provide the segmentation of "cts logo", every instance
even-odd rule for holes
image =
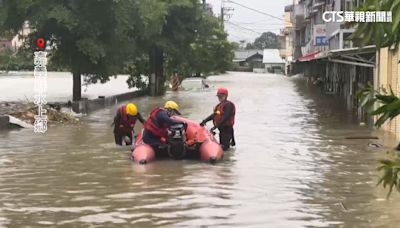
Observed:
[[[345,20],[344,15],[343,17],[344,13],[343,11],[327,11],[322,14],[322,18],[324,22],[344,22]]]

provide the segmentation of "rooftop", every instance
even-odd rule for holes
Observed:
[[[234,55],[235,53],[234,61],[244,61],[248,58],[257,54],[262,55],[263,55],[263,50],[259,50],[255,49],[256,50],[245,50],[235,51]]]
[[[280,56],[280,54],[279,49],[264,49],[263,56],[263,63],[284,63],[284,62]]]

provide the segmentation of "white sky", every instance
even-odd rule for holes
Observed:
[[[207,0],[213,7],[214,13],[219,16],[221,9],[221,2],[224,1],[225,7],[230,7],[234,9],[233,11],[229,12],[233,16],[225,24],[225,28],[229,34],[229,39],[232,41],[246,40],[247,42],[251,42],[263,32],[272,31],[270,32],[278,33],[283,27],[283,21],[272,18],[245,8],[241,6],[222,0]],[[284,11],[284,6],[293,3],[293,0],[231,0],[233,1],[246,6],[275,16],[283,19]],[[254,30],[254,31],[245,30],[247,29]],[[241,28],[237,26],[245,27]]]

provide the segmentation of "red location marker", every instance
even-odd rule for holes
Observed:
[[[38,38],[37,41],[37,45],[41,50],[43,48],[45,44],[45,40],[42,38]]]

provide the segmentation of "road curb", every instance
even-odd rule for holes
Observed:
[[[80,101],[76,102],[72,102],[72,110],[76,113],[88,113],[96,110],[101,109],[119,102],[128,100],[133,98],[138,97],[144,96],[148,94],[148,91],[144,90],[139,90],[137,91],[131,92],[112,96],[108,97],[101,97],[93,100],[83,99]]]

